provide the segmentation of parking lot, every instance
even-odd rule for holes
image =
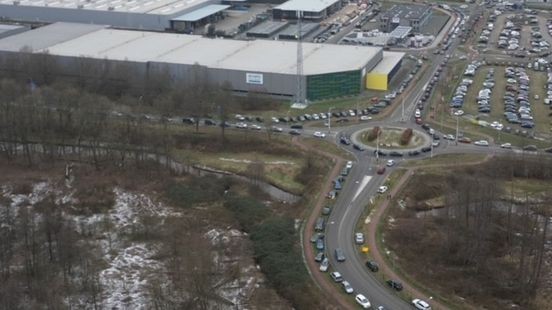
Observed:
[[[456,107],[452,114],[473,116],[472,121],[484,127],[489,127],[499,130],[523,135],[542,134],[548,136],[550,132],[552,116],[551,116],[550,101],[552,97],[552,77],[545,72],[536,71],[523,67],[483,66],[475,70],[473,77],[468,76],[463,78],[463,82],[457,87],[457,91],[451,102],[451,107]],[[455,99],[462,97],[461,93],[465,94],[462,101]],[[460,105],[453,106],[456,102],[464,102]],[[457,113],[460,109],[465,113]]]

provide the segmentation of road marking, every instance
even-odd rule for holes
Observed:
[[[352,199],[352,201],[354,201],[366,186],[369,182],[371,180],[372,176],[365,175],[355,194]]]

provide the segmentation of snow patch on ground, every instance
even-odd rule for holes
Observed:
[[[110,263],[110,267],[100,272],[100,278],[105,294],[104,305],[106,309],[147,309],[149,302],[149,296],[147,287],[148,283],[148,277],[154,275],[156,277],[163,268],[162,264],[151,258],[156,254],[155,250],[148,249],[145,244],[134,244],[130,246],[119,251],[119,252]]]

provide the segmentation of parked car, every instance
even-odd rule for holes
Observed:
[[[343,279],[340,273],[336,271],[331,273],[330,274],[331,278],[335,281],[333,282],[339,283],[343,281]]]
[[[393,280],[389,280],[385,282],[392,288],[398,291],[402,291],[403,290],[403,286],[402,283]]]
[[[363,233],[355,233],[355,243],[358,244],[363,244],[364,242],[364,237]]]
[[[365,309],[369,309],[371,306],[370,302],[365,296],[361,294],[357,294],[355,298],[356,302],[363,308]]]
[[[381,186],[379,187],[377,192],[381,194],[385,193],[388,189],[388,187],[386,186]]]
[[[318,239],[316,243],[316,246],[317,250],[322,251],[324,250],[324,240],[322,239]]]
[[[318,252],[314,259],[317,262],[322,262],[322,261],[325,257],[323,252]]]
[[[368,261],[366,262],[366,266],[370,271],[374,272],[378,272],[379,271],[379,267],[377,263],[373,261]]]
[[[426,302],[420,299],[413,299],[412,302],[413,305],[416,309],[421,310],[431,310],[431,306]]]
[[[391,167],[395,165],[395,161],[390,159],[390,161],[389,159],[386,163],[386,166]]]
[[[289,133],[289,134],[294,135],[300,135],[301,133],[300,131],[293,129],[295,130],[291,130]]]
[[[347,294],[352,294],[354,290],[353,289],[349,282],[348,281],[344,281],[343,280],[342,285],[344,289]]]
[[[527,145],[523,147],[523,150],[526,151],[536,151],[539,149],[534,145]]]
[[[384,174],[386,170],[385,166],[380,166],[377,171],[377,174],[380,175]]]
[[[509,149],[513,148],[512,147],[511,143],[504,143],[499,146],[502,148]]]
[[[328,270],[329,266],[329,261],[327,257],[325,257],[322,261],[320,265],[319,270],[322,272],[326,272]]]

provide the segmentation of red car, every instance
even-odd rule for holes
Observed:
[[[421,118],[416,118],[416,124],[421,125],[423,122]]]
[[[467,137],[461,137],[463,138],[459,138],[458,141],[458,142],[465,143],[471,143],[471,139]]]
[[[380,166],[377,171],[377,174],[381,175],[385,173],[386,169],[385,166]]]

